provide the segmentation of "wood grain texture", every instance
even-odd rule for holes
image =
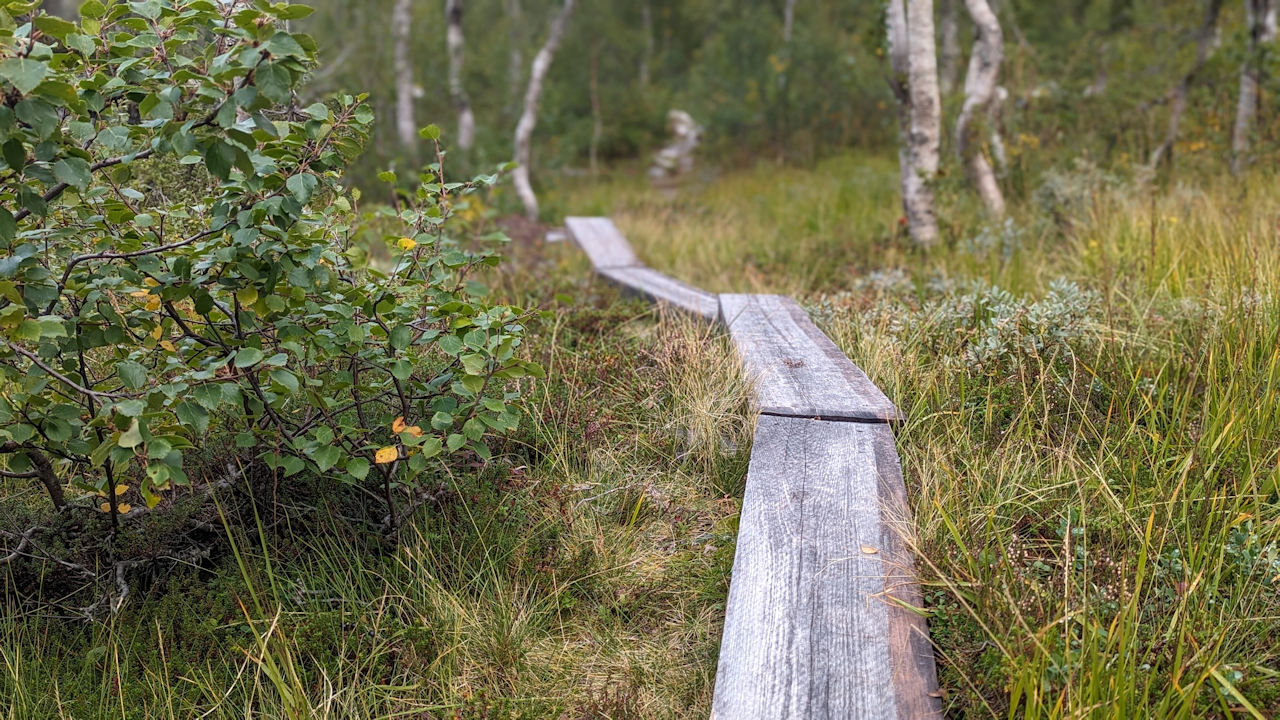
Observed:
[[[728,327],[737,349],[747,368],[755,377],[760,408],[764,414],[817,418],[834,418],[869,421],[894,421],[902,418],[893,404],[808,317],[807,313],[788,297],[775,295],[750,295],[720,294],[720,318]]]
[[[894,647],[892,608],[883,597],[890,560],[885,551],[886,533],[882,522],[881,475],[897,473],[896,454],[883,455],[884,442],[892,453],[892,437],[887,425],[762,416],[757,429],[745,493],[713,703],[714,720],[856,718],[934,718],[931,653],[926,664],[909,650]],[[923,694],[920,698],[899,697],[903,693]]]
[[[685,284],[650,268],[640,266],[636,267],[599,269],[598,274],[629,291],[653,302],[668,305],[709,321],[715,321],[718,316],[719,304],[716,296]]]
[[[917,578],[913,553],[907,540],[915,535],[898,453],[892,432],[887,425],[875,427],[873,438],[880,501],[881,553],[885,575],[885,590],[882,596],[887,606],[890,659],[898,718],[904,720],[922,718],[942,718],[942,710],[937,681],[935,659],[926,619],[913,609],[923,608],[923,600]]]
[[[608,217],[568,217],[565,221],[566,228],[573,239],[586,254],[596,269],[601,269],[637,266],[641,265],[627,241]]]

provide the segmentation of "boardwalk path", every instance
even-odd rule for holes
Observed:
[[[608,218],[567,218],[568,233],[592,261],[597,273],[627,291],[728,328],[739,356],[753,378],[760,410],[746,486],[711,715],[717,720],[940,718],[934,657],[924,617],[911,609],[922,607],[912,556],[902,540],[911,526],[905,490],[890,423],[902,417],[894,405],[788,296],[713,294],[689,286],[644,266]]]

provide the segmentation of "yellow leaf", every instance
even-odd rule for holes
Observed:
[[[138,291],[134,292],[130,292],[130,296],[136,298],[144,298],[149,296],[151,294],[147,291]]]
[[[146,309],[150,311],[158,311],[161,306],[161,298],[158,296],[148,296],[145,305]]]
[[[121,514],[127,514],[132,509],[130,504],[122,503],[117,506],[118,512]]]
[[[146,498],[146,504],[148,508],[153,509],[162,501],[162,496],[158,495],[152,495]]]
[[[862,545],[861,550],[864,554],[873,555],[879,553],[879,549],[868,545]]]
[[[417,247],[417,243],[414,239],[407,237],[403,237],[398,240],[398,246],[403,250],[407,251],[412,250]]]
[[[391,427],[394,433],[399,433],[405,430],[406,426],[406,422],[402,416],[396,418],[393,422]]]
[[[159,282],[153,278],[147,277],[143,279],[143,284],[148,287],[155,287],[159,285]]]
[[[163,326],[157,325],[150,334],[153,339],[159,340],[163,332]]]
[[[158,343],[162,348],[170,352],[176,352],[176,347],[171,341],[165,340]]]
[[[396,447],[387,446],[377,451],[375,455],[375,462],[378,464],[388,464],[394,461],[398,458],[399,452]]]
[[[99,507],[100,511],[104,513],[110,513],[110,507],[109,503],[103,502]]]
[[[115,494],[117,497],[122,495],[128,491],[130,486],[121,484],[115,487]]]
[[[404,429],[404,432],[406,432],[414,438],[421,438],[424,434],[420,426],[411,426]]]

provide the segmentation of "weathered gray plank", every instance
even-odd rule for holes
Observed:
[[[794,301],[784,295],[720,295],[720,317],[729,329],[737,349],[747,368],[755,377],[760,408],[762,413],[801,417],[882,421],[900,419],[896,406],[835,345]]]
[[[716,720],[929,717],[936,713],[936,701],[928,697],[930,677],[907,683],[925,670],[912,654],[893,647],[891,608],[882,595],[886,587],[885,529],[881,521],[880,477],[897,473],[890,429],[885,425],[762,416],[756,432],[742,512],[711,716]],[[902,692],[921,693],[921,698],[900,698]],[[891,456],[882,455],[885,441]]]
[[[567,217],[564,224],[570,235],[588,256],[593,265],[598,269],[625,267],[641,265],[627,241],[608,217]]]
[[[670,305],[706,320],[715,321],[719,312],[719,303],[715,295],[687,285],[648,267],[639,266],[635,267],[598,269],[599,274],[609,280],[621,286],[627,291],[637,294],[653,302]]]
[[[881,508],[881,552],[885,573],[885,598],[889,624],[889,645],[898,719],[941,718],[941,710],[933,649],[926,619],[909,608],[923,608],[923,600],[917,578],[913,554],[905,539],[915,535],[899,458],[891,430],[886,425],[875,429],[874,444]]]

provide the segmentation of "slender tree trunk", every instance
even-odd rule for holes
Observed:
[[[520,93],[523,84],[524,68],[522,47],[524,38],[520,0],[505,0],[505,9],[508,21],[508,85],[509,109],[513,111],[519,101]]]
[[[452,101],[458,113],[458,133],[457,146],[464,151],[469,151],[474,144],[475,126],[474,116],[468,96],[464,88],[462,74],[463,70],[465,46],[462,24],[463,8],[463,0],[446,0],[446,10],[447,32],[446,39],[449,63],[449,86]]]
[[[1004,215],[1005,203],[991,164],[982,148],[977,146],[975,124],[976,116],[984,110],[990,113],[996,96],[998,75],[1003,58],[1003,39],[998,19],[986,0],[965,0],[966,7],[977,32],[971,55],[965,83],[965,100],[955,128],[955,144],[957,155],[966,166],[987,210],[998,219]]]
[[[1257,113],[1259,88],[1262,77],[1260,58],[1262,46],[1274,42],[1276,37],[1276,0],[1245,0],[1248,22],[1249,43],[1247,56],[1242,68],[1236,116],[1232,136],[1232,152],[1231,171],[1238,176],[1247,168],[1254,124]]]
[[[1172,159],[1172,150],[1177,140],[1181,118],[1185,111],[1190,86],[1205,64],[1210,54],[1219,15],[1225,0],[1208,0],[1203,21],[1196,39],[1197,51],[1194,63],[1178,84],[1169,94],[1170,108],[1165,139],[1150,153],[1148,166],[1155,171],[1165,159]]]
[[[538,108],[545,78],[563,37],[566,26],[575,4],[575,0],[564,0],[563,6],[552,21],[547,39],[533,60],[521,115],[516,127],[514,142],[516,168],[512,175],[516,192],[524,207],[526,215],[530,220],[537,220],[539,211],[538,202],[530,181],[531,145],[532,135],[536,125]]]
[[[958,77],[961,52],[959,33],[959,7],[962,0],[941,0],[939,16],[940,21],[939,76],[940,91],[943,96],[949,95],[955,90]]]
[[[941,113],[937,71],[936,47],[932,0],[888,0],[887,27],[893,88],[897,96],[899,109],[901,182],[905,216],[911,236],[919,245],[928,246],[937,241],[939,234],[932,187],[928,185],[938,171],[941,128]]]
[[[396,98],[396,106],[395,117],[397,133],[404,153],[410,154],[416,149],[418,128],[414,116],[415,87],[410,53],[411,41],[412,0],[396,0],[391,18],[394,41],[394,63]]]
[[[794,26],[794,19],[796,0],[786,0],[784,5],[783,40],[784,46],[790,46],[793,34]]]
[[[589,156],[590,172],[594,175],[598,173],[598,148],[603,132],[603,122],[601,105],[598,86],[598,60],[600,43],[598,39],[591,46],[589,61],[589,93],[592,112],[593,124],[592,133],[589,146]]]
[[[642,31],[644,35],[644,44],[639,67],[639,83],[641,87],[647,87],[650,83],[651,65],[654,48],[654,39],[651,4],[651,0],[643,0],[642,9]]]

